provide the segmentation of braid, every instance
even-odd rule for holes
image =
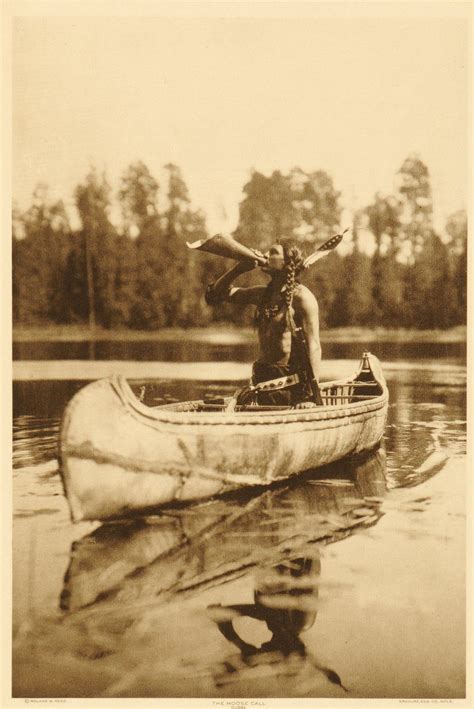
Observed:
[[[281,239],[277,242],[283,247],[283,252],[285,264],[286,278],[284,293],[284,297],[286,305],[286,317],[289,328],[293,333],[296,327],[292,314],[292,305],[294,293],[298,282],[296,278],[298,274],[302,269],[304,265],[304,258],[301,250],[294,239],[287,238]],[[269,295],[271,292],[271,281],[267,286],[266,294],[262,298],[260,305],[256,309],[254,317],[254,326],[257,327],[262,318],[267,318],[274,317],[275,312],[271,312],[274,307],[277,311],[280,306],[274,304],[270,306]]]
[[[291,249],[289,253],[288,253],[286,270],[287,272],[286,285],[285,298],[288,308],[290,308],[292,304],[293,296],[296,285],[296,274],[297,262],[298,254],[294,253],[295,249]]]
[[[294,246],[285,251],[285,256],[287,276],[286,280],[285,299],[287,307],[287,318],[290,329],[294,331],[295,325],[291,311],[294,292],[297,285],[296,276],[297,272],[300,270],[302,262],[302,255],[300,249]]]

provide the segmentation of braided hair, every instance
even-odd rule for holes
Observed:
[[[298,283],[297,276],[303,268],[304,258],[302,251],[293,239],[283,239],[279,242],[282,246],[285,260],[287,277],[286,278],[285,299],[287,307],[287,319],[291,330],[294,330],[294,323],[291,311],[294,292]]]
[[[286,314],[288,325],[292,331],[294,328],[294,323],[291,312],[293,297],[298,282],[296,277],[303,268],[304,260],[304,256],[295,239],[289,237],[285,237],[276,242],[282,246],[285,264],[286,280],[284,295],[286,306]],[[261,306],[256,309],[254,317],[254,326],[257,327],[264,311]],[[270,286],[270,282],[267,287],[267,293]]]

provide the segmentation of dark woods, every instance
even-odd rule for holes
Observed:
[[[80,220],[80,229],[72,229],[63,202],[52,203],[44,186],[37,187],[29,210],[13,212],[13,320],[15,324],[88,324],[111,328],[156,329],[173,326],[203,326],[223,319],[239,324],[249,324],[253,313],[224,306],[213,310],[204,303],[204,286],[225,269],[227,263],[219,257],[189,251],[184,243],[207,236],[204,213],[193,209],[178,166],[166,165],[166,184],[160,186],[144,163],[136,162],[124,172],[117,197],[122,217],[120,227],[111,222],[112,193],[105,176],[92,169],[75,191],[74,200]],[[388,196],[375,195],[373,202],[353,215],[351,252],[343,256],[336,251],[310,269],[303,279],[319,299],[322,324],[328,328],[351,325],[426,328],[443,328],[466,323],[467,223],[465,212],[459,211],[449,217],[443,234],[436,233],[432,221],[432,200],[428,169],[417,157],[408,157],[397,174],[395,194]],[[276,170],[269,178],[255,170],[243,190],[239,221],[234,237],[243,243],[262,250],[281,237],[296,233],[308,253],[313,245],[337,232],[341,221],[340,193],[336,191],[330,176],[323,171],[305,173],[297,167],[286,175]],[[242,283],[263,280],[257,272],[242,276]],[[369,235],[372,248],[369,255],[365,246]]]

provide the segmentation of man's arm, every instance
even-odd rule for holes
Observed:
[[[295,291],[293,298],[293,306],[295,310],[295,315],[301,326],[306,340],[310,362],[312,367],[315,378],[319,382],[320,377],[321,359],[321,348],[319,332],[319,307],[316,299],[309,289],[304,286],[299,286]]]
[[[233,287],[233,282],[238,276],[248,271],[252,270],[259,265],[257,261],[249,261],[247,262],[239,262],[235,266],[225,273],[212,284],[208,286],[205,294],[206,302],[210,305],[215,305],[224,302],[229,302],[243,305],[252,304],[258,304],[262,293],[266,287],[259,286],[244,288]]]

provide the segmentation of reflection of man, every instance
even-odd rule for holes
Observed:
[[[319,664],[307,651],[299,635],[313,626],[317,613],[315,609],[317,602],[320,571],[319,552],[315,549],[314,558],[303,557],[283,562],[270,569],[263,569],[263,583],[254,595],[255,604],[237,604],[226,606],[214,605],[208,607],[208,614],[213,619],[222,635],[239,649],[245,664],[253,664],[258,656],[262,662],[270,664],[291,656],[310,661],[314,668],[322,672],[331,683],[336,684],[346,691],[337,673],[330,669]],[[247,617],[263,622],[272,634],[271,639],[258,647],[244,640],[239,634],[234,626],[234,621],[239,617]],[[227,672],[236,672],[237,668],[227,660],[224,664]]]
[[[217,304],[225,301],[242,305],[257,305],[255,318],[260,346],[260,356],[253,366],[252,385],[270,381],[274,384],[272,389],[255,393],[252,403],[280,405],[296,405],[299,409],[313,405],[304,399],[309,395],[294,375],[304,366],[296,341],[292,334],[296,325],[301,327],[307,343],[308,355],[315,377],[319,381],[321,350],[319,335],[319,313],[317,300],[308,289],[295,279],[303,267],[303,255],[297,245],[290,238],[272,246],[266,254],[267,264],[261,268],[272,278],[267,286],[257,286],[245,288],[233,287],[233,281],[237,276],[258,266],[260,262],[240,262],[220,277],[206,292],[206,299],[209,304]]]
[[[276,585],[278,600],[277,607],[272,607],[273,588],[263,587],[255,591],[255,604],[240,604],[228,606],[233,612],[228,620],[220,616],[216,621],[219,629],[224,636],[241,650],[243,656],[248,656],[260,652],[280,651],[284,657],[296,651],[301,657],[306,655],[305,647],[299,636],[302,631],[310,628],[315,622],[317,611],[298,609],[298,599],[318,596],[317,584],[312,579],[319,579],[320,566],[318,558],[317,568],[313,570],[313,558],[299,558],[288,562],[279,564],[270,571],[265,569],[266,576]],[[271,639],[258,648],[242,640],[235,630],[233,623],[233,616],[244,616],[263,621],[272,635]],[[280,580],[297,578],[310,575],[307,589],[297,584],[293,589],[291,581],[284,583],[284,592],[278,589]]]

